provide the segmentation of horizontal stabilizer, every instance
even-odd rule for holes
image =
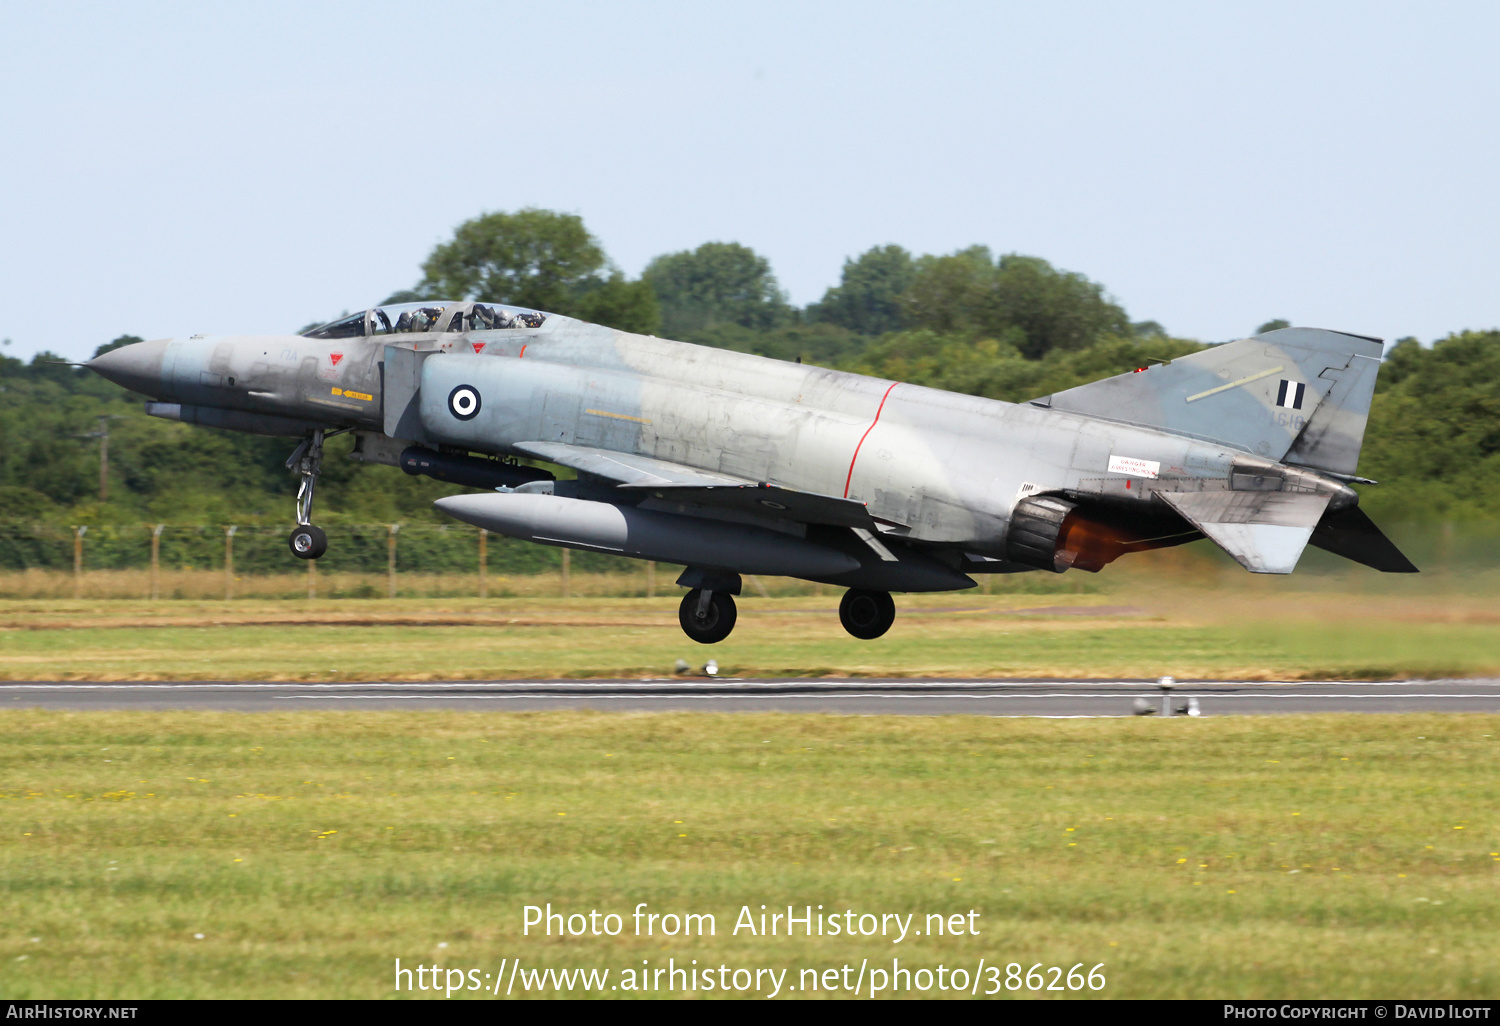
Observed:
[[[1380,530],[1358,506],[1327,514],[1312,533],[1310,544],[1383,572],[1398,573],[1417,573],[1418,569]]]
[[[512,448],[524,454],[614,482],[618,488],[645,491],[654,499],[685,505],[694,504],[710,506],[806,524],[821,524],[877,530],[877,525],[862,501],[779,487],[717,472],[701,470],[641,455],[545,441],[516,442]]]
[[[1293,571],[1331,497],[1314,493],[1255,491],[1220,491],[1216,492],[1157,492],[1158,496],[1248,570],[1255,573],[1289,574]]]

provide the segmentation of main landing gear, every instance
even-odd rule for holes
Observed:
[[[310,523],[316,482],[320,473],[325,433],[322,429],[315,431],[296,448],[286,463],[287,468],[300,474],[301,480],[297,497],[297,526],[289,537],[289,547],[293,555],[303,559],[317,559],[327,551],[326,533]]]
[[[682,629],[690,639],[702,644],[712,644],[724,640],[732,632],[737,616],[737,609],[732,595],[725,591],[716,591],[694,588],[685,595],[679,608],[679,619]]]
[[[683,574],[688,580],[679,580],[680,585],[716,583],[716,587],[692,587],[682,599],[679,609],[679,622],[684,632],[691,640],[703,644],[714,644],[727,638],[735,626],[737,610],[733,595],[737,582],[733,584],[722,578],[710,578],[697,570]],[[881,637],[892,627],[895,617],[895,604],[889,592],[851,588],[844,596],[839,607],[840,621],[847,632],[856,638],[870,640]]]
[[[890,592],[859,589],[850,589],[841,600],[839,614],[842,625],[848,633],[859,639],[870,640],[880,637],[888,631],[894,622],[895,608]]]

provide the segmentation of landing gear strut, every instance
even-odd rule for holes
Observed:
[[[841,600],[839,611],[841,623],[847,632],[857,638],[868,640],[878,638],[887,632],[894,622],[895,610],[893,599],[888,592],[859,589],[850,589]]]
[[[724,591],[713,591],[695,588],[685,595],[679,609],[680,626],[690,639],[702,644],[712,644],[724,640],[731,632],[737,619],[737,609],[732,595]]]
[[[297,498],[297,526],[288,538],[291,553],[301,559],[317,559],[327,551],[326,533],[310,523],[315,486],[320,473],[325,432],[319,428],[302,442],[286,462],[288,469],[300,474],[301,478]]]

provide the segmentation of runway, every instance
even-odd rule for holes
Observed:
[[[645,680],[555,680],[341,683],[221,682],[91,683],[73,682],[0,682],[0,704],[11,708],[259,711],[310,710],[436,709],[492,712],[573,709],[626,712],[681,710],[720,712],[775,711],[838,714],[978,715],[1041,717],[1101,717],[1143,715],[1253,715],[1346,712],[1500,712],[1500,678],[1367,683],[1327,682],[1179,681],[1167,692],[1154,680],[764,679],[669,678]]]

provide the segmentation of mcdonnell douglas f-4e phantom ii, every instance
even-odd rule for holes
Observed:
[[[1209,538],[1252,573],[1290,574],[1308,543],[1385,572],[1417,570],[1359,509],[1355,472],[1382,351],[1380,340],[1320,329],[1283,328],[1017,405],[619,331],[566,317],[488,303],[435,301],[373,308],[296,336],[203,336],[136,343],[105,353],[86,365],[106,378],[149,397],[148,413],[193,424],[301,439],[287,466],[302,475],[290,550],[304,560],[320,557],[328,541],[310,519],[325,438],[354,432],[354,457],[486,491],[437,499],[437,508],[462,521],[529,541],[685,565],[680,621],[689,638],[711,644],[731,633],[743,574],[788,576],[847,588],[839,613],[847,632],[865,640],[885,634],[895,617],[891,593],[967,589],[981,573],[1096,571],[1123,554]],[[516,458],[572,468],[577,480],[561,480]]]

